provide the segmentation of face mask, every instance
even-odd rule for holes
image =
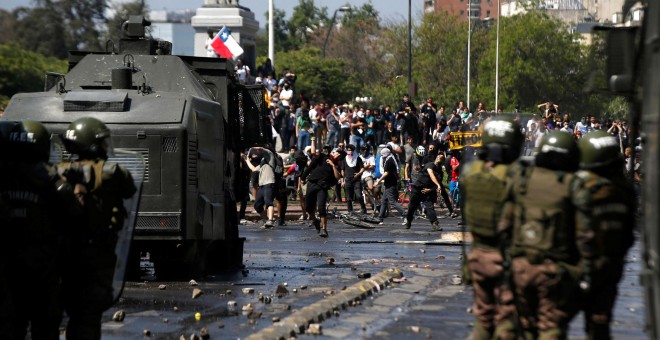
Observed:
[[[346,154],[350,156],[351,154],[352,156],[353,151],[349,150],[348,151],[347,149]]]

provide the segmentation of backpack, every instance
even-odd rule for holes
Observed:
[[[275,177],[276,192],[281,191],[286,189],[286,184],[284,178],[284,163],[282,157],[278,154],[274,152],[269,150],[273,157],[269,160],[267,164],[273,169]]]

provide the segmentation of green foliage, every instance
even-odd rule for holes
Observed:
[[[590,73],[591,66],[598,62],[596,52],[589,53],[580,45],[577,35],[570,33],[568,27],[562,22],[552,18],[541,12],[530,12],[525,14],[502,18],[500,25],[499,94],[499,102],[506,111],[510,111],[518,104],[522,109],[535,111],[537,104],[549,101],[559,104],[562,112],[571,113],[585,113],[589,111],[603,109],[602,101],[584,92],[584,88]],[[476,98],[482,98],[488,108],[494,106],[496,46],[495,41],[495,30],[490,30],[488,38],[490,45],[479,58]]]
[[[292,15],[287,23],[287,27],[289,34],[289,38],[290,46],[294,48],[298,48],[309,41],[310,32],[316,31],[321,27],[327,26],[329,21],[327,13],[327,7],[317,8],[314,3],[314,0],[299,0],[299,4],[295,7]]]
[[[58,58],[66,58],[68,50],[101,50],[99,27],[106,22],[105,13],[107,7],[106,0],[36,0],[34,8],[19,7],[12,12],[13,20],[13,31],[14,39],[22,48]]]
[[[297,80],[295,84],[296,95],[303,90],[308,98],[315,94],[322,100],[334,102],[339,102],[350,101],[353,95],[358,92],[359,86],[357,75],[349,73],[347,69],[346,64],[343,60],[335,59],[322,59],[320,49],[312,47],[306,47],[299,50],[295,50],[284,52],[280,52],[276,54],[276,59],[278,63],[278,68],[283,70],[289,67],[297,76]]]
[[[43,91],[44,75],[46,71],[51,71],[61,73],[65,73],[67,69],[67,62],[22,49],[14,43],[0,45],[0,107],[5,106],[11,96],[17,93]]]

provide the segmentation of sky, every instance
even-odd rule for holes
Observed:
[[[371,2],[380,15],[381,19],[384,23],[397,22],[403,22],[407,20],[408,1],[404,0],[372,0]],[[152,10],[161,9],[177,10],[180,9],[195,9],[202,6],[205,0],[147,0],[147,3]],[[255,13],[255,17],[259,22],[261,27],[265,27],[266,21],[265,14],[268,9],[268,0],[238,0],[241,6],[249,8]],[[332,15],[336,9],[349,2],[353,6],[360,6],[365,3],[369,2],[369,0],[314,0],[317,7],[328,7],[328,14]],[[32,0],[0,0],[0,8],[10,10],[20,6],[31,6]],[[285,11],[287,16],[290,16],[294,7],[300,2],[297,0],[274,0],[274,6]],[[423,5],[423,0],[412,0],[412,13],[413,19],[422,13]],[[110,0],[113,2],[118,2],[123,0]]]

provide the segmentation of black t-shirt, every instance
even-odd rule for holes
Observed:
[[[347,179],[352,180],[356,173],[357,173],[364,167],[363,162],[360,156],[354,151],[353,157],[357,157],[357,160],[354,167],[350,167],[347,162],[348,156],[347,157],[347,158],[343,160],[342,168],[344,172],[344,177]]]
[[[436,168],[434,162],[428,162],[424,163],[424,160],[421,160],[415,157],[413,163],[411,174],[414,186],[420,188],[434,188],[437,186],[433,182],[429,173],[428,174],[428,170],[436,171]]]
[[[414,104],[410,101],[402,101],[399,107],[399,110],[400,112],[408,110],[411,112],[416,112],[417,110]]]
[[[390,188],[388,187],[396,186],[398,182],[398,173],[397,168],[396,161],[394,157],[388,157],[385,162],[383,167],[384,171],[388,173],[388,175],[384,180],[385,187]]]
[[[311,183],[315,183],[319,185],[324,189],[328,189],[336,184],[337,180],[334,174],[334,171],[332,166],[326,163],[328,156],[324,154],[322,154],[313,160],[309,166],[305,171],[302,176],[303,180]]]

